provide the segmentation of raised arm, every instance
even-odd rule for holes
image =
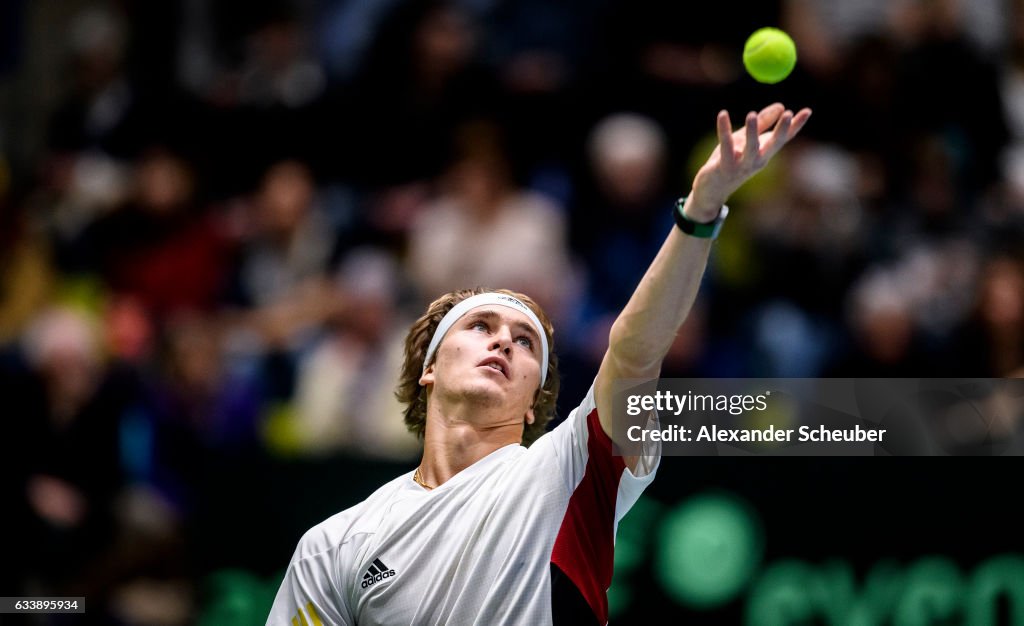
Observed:
[[[602,427],[610,436],[612,431],[613,381],[620,379],[653,379],[659,375],[662,362],[695,300],[711,246],[711,240],[687,235],[674,226],[625,307],[612,326],[609,343],[595,382],[595,395]],[[804,125],[812,113],[808,108],[794,114],[776,102],[757,113],[748,114],[743,128],[733,132],[727,111],[720,112],[717,119],[718,146],[697,174],[682,211],[693,222],[707,223],[715,220],[729,196],[768,162]]]

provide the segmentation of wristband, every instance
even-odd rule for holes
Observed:
[[[723,205],[716,219],[707,223],[703,223],[694,221],[685,216],[683,210],[686,197],[678,199],[673,210],[675,221],[680,230],[688,235],[700,238],[716,239],[729,212],[728,206]]]

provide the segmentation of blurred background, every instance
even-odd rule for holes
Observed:
[[[816,111],[802,135],[730,201],[732,212],[712,256],[699,300],[665,363],[663,377],[996,377],[1021,375],[1024,364],[1024,6],[1021,0],[767,0],[694,4],[651,0],[2,0],[0,11],[0,456],[6,534],[0,595],[86,595],[91,624],[261,624],[300,533],[414,465],[419,452],[393,396],[405,331],[433,298],[452,288],[483,285],[521,290],[539,300],[554,320],[562,373],[561,418],[578,404],[596,372],[613,321],[672,225],[670,210],[714,145],[714,114],[725,107],[735,120],[776,100]],[[1011,466],[995,463],[973,479],[944,459],[671,459],[621,529],[611,607],[617,623],[1024,624],[1024,557]],[[779,86],[758,85],[742,71],[742,43],[765,24],[788,29],[800,50],[796,72]],[[976,431],[944,434],[950,455],[997,442],[1022,449],[1019,415]]]

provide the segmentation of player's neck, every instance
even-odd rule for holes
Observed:
[[[439,486],[461,471],[495,451],[508,445],[521,443],[523,432],[522,419],[501,420],[481,423],[461,418],[456,411],[443,412],[439,408],[432,412],[428,404],[428,416],[424,439],[424,453],[420,468],[421,477],[429,486]]]

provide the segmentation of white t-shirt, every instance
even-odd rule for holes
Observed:
[[[528,448],[513,444],[499,449],[465,469],[434,490],[424,490],[406,473],[381,487],[367,499],[313,527],[301,538],[277,595],[267,623],[276,626],[436,624],[496,624],[607,623],[607,591],[611,582],[615,530],[621,519],[653,479],[660,457],[659,443],[650,444],[634,475],[612,451],[611,442],[599,424],[593,388],[565,421]]]

